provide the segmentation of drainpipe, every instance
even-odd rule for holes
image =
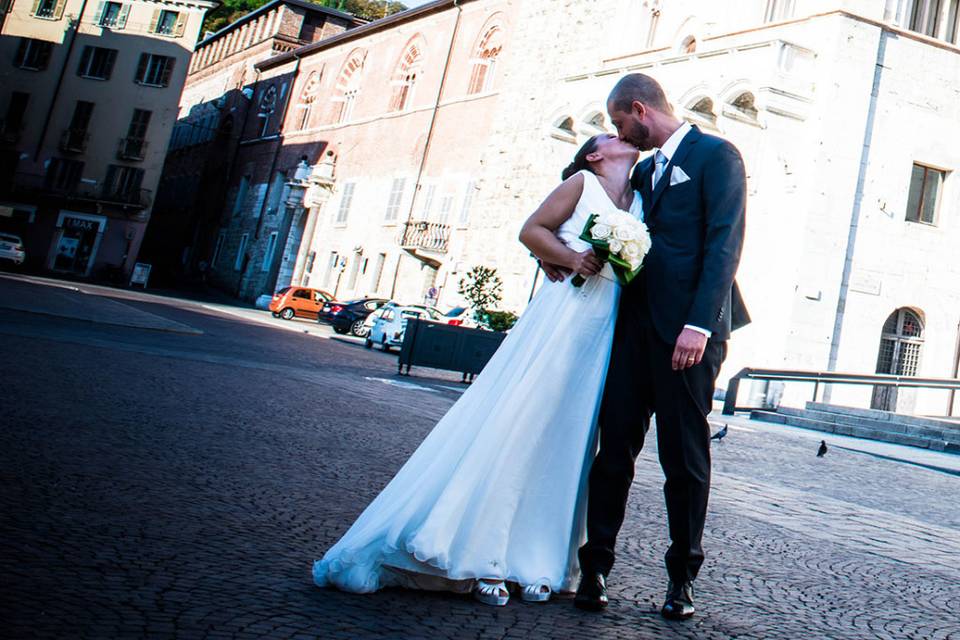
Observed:
[[[440,84],[431,117],[423,152],[422,153],[406,222],[407,224],[411,221],[425,166],[426,160],[428,156],[432,141],[441,100],[448,74],[453,49],[460,25],[462,14],[461,0],[454,0],[454,5],[457,9],[457,13],[447,52]],[[394,297],[403,254],[402,250],[398,257],[391,285],[390,298]]]
[[[45,116],[33,158],[33,162],[37,162],[43,147],[43,145],[62,86],[67,67],[70,61],[77,36],[87,4],[87,0],[83,0],[73,29],[62,66],[59,73],[51,101],[49,107]]]
[[[876,114],[879,90],[884,66],[887,41],[891,34],[881,26],[875,64],[871,95],[868,109],[853,207],[851,212],[846,249],[831,341],[827,370],[835,372],[836,368],[854,256],[864,193],[865,180],[869,161]],[[826,385],[822,401],[829,404],[833,385]]]

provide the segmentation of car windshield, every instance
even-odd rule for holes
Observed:
[[[284,287],[278,290],[275,295],[282,295],[288,292],[291,288],[291,287],[287,286],[289,287]]]
[[[20,238],[15,236],[4,234],[0,234],[0,241],[12,242],[20,244]]]
[[[355,300],[351,300],[341,303],[344,306],[350,306],[358,304],[361,304],[365,302],[365,299],[353,299]]]
[[[463,307],[454,307],[444,315],[447,317],[454,318],[462,314],[466,309]]]

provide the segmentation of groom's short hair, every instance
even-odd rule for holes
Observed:
[[[609,99],[618,111],[630,112],[633,102],[638,101],[663,113],[672,113],[673,110],[660,84],[652,77],[639,73],[635,73],[627,75],[620,79],[611,92]]]

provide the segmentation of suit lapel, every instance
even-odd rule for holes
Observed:
[[[648,219],[650,210],[649,205],[651,197],[651,179],[653,163],[652,156],[640,162],[637,166],[634,172],[633,187],[640,193],[642,206],[644,214],[644,220]]]
[[[658,201],[669,185],[673,167],[679,166],[702,135],[697,127],[693,126],[690,131],[683,139],[667,165],[663,175],[657,184],[650,198],[650,205],[649,211],[652,212]]]

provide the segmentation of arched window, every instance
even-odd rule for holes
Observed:
[[[697,41],[696,37],[692,35],[689,35],[682,40],[680,47],[680,52],[687,54],[694,53],[697,49]]]
[[[920,312],[902,307],[890,315],[883,326],[876,370],[878,374],[909,376],[917,376],[924,338],[924,325]],[[896,387],[875,387],[871,404],[872,408],[890,411],[896,410],[897,391]]]
[[[491,24],[489,20],[474,50],[471,75],[467,93],[471,95],[491,91],[495,78],[497,60],[502,48],[503,36],[503,28],[498,24]]]
[[[401,56],[394,73],[392,82],[393,90],[390,105],[390,112],[403,111],[411,106],[414,97],[417,80],[423,65],[423,38],[418,35],[413,38],[407,46]]]
[[[751,120],[756,120],[758,115],[758,110],[755,105],[755,98],[753,93],[749,92],[744,92],[737,96],[730,104],[734,109],[744,116]]]
[[[713,125],[716,123],[716,115],[714,111],[714,104],[712,99],[708,97],[701,97],[693,102],[688,108],[691,113],[693,121],[701,120]]]
[[[584,135],[591,136],[608,132],[605,115],[600,110],[589,114],[582,118],[581,131]]]
[[[348,57],[341,69],[336,82],[332,99],[333,105],[331,123],[342,123],[350,121],[360,90],[363,67],[366,55],[365,51],[357,49],[353,51]]]
[[[319,91],[321,76],[319,72],[313,70],[308,77],[301,92],[297,107],[296,122],[298,130],[303,130],[309,127],[313,108],[313,104]]]
[[[551,136],[557,139],[567,142],[576,143],[575,123],[572,117],[568,116],[562,116],[553,121]]]
[[[270,119],[276,108],[277,96],[277,88],[271,84],[262,95],[259,104],[258,118],[260,119],[260,136],[262,137],[267,135]]]

